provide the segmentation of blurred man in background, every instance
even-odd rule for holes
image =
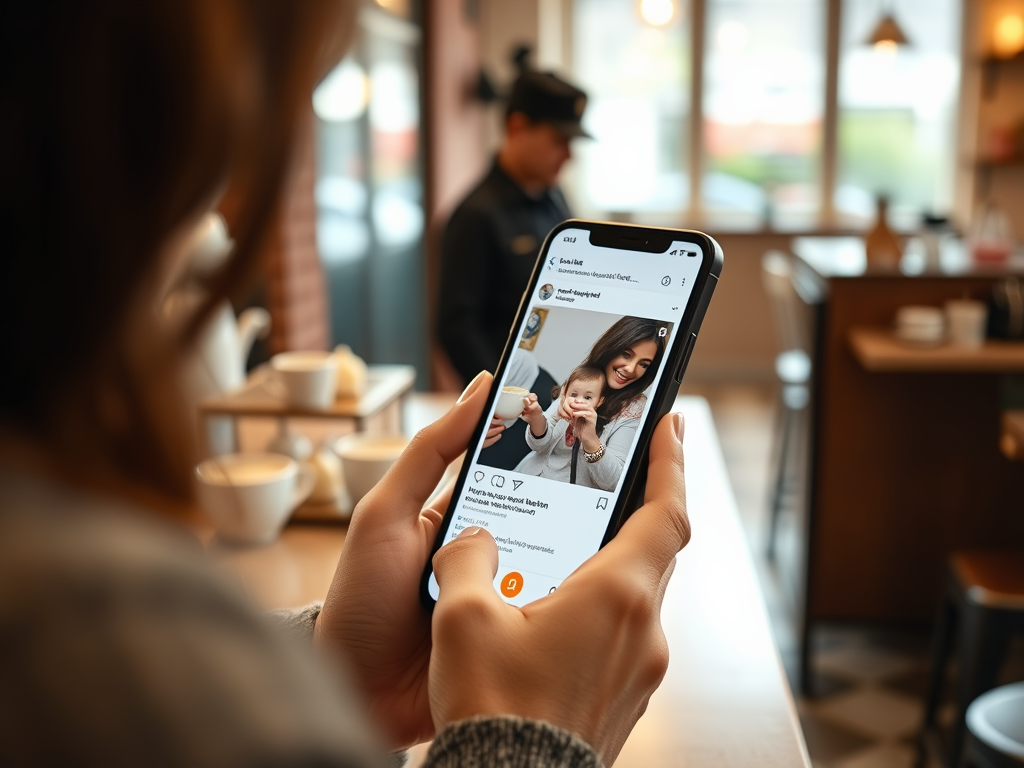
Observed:
[[[444,236],[438,309],[439,337],[457,371],[467,382],[483,369],[494,373],[539,250],[549,230],[572,215],[557,184],[563,164],[571,157],[570,140],[587,135],[580,122],[586,105],[586,93],[551,73],[523,70],[511,89],[506,112],[504,141],[489,172],[454,211]]]

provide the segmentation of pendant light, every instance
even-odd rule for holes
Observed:
[[[893,50],[903,45],[909,45],[909,41],[893,15],[891,1],[883,4],[883,11],[881,17],[866,42],[880,50]]]

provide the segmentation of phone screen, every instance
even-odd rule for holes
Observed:
[[[676,240],[662,254],[593,246],[587,229],[563,229],[554,235],[514,336],[518,340],[500,375],[500,387],[487,416],[501,415],[505,428],[497,442],[485,448],[486,430],[467,452],[468,470],[443,534],[445,545],[470,525],[486,528],[497,541],[500,559],[494,587],[508,603],[521,606],[554,591],[567,576],[600,548],[638,443],[642,426],[652,410],[653,394],[665,375],[670,349],[704,259],[699,244]],[[520,413],[532,392],[545,419],[540,433]],[[594,411],[593,428],[564,416]],[[426,587],[436,601],[439,586],[432,572]],[[595,433],[601,447],[587,453],[580,433],[595,447]]]

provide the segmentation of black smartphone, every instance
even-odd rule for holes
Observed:
[[[499,568],[493,585],[507,602],[520,606],[553,592],[570,573],[611,539],[630,513],[642,502],[648,460],[647,448],[658,420],[670,410],[723,265],[723,251],[712,238],[700,232],[574,220],[557,225],[544,242],[497,371],[484,415],[472,438],[432,552],[472,525],[488,529],[499,546]],[[429,561],[421,583],[421,600],[431,609],[440,593]],[[487,440],[495,416],[506,426],[497,441]]]

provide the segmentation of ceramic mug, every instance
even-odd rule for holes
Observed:
[[[945,307],[949,341],[951,345],[966,348],[980,348],[984,343],[986,335],[988,308],[984,302],[961,299],[947,301]]]
[[[358,503],[384,476],[408,445],[408,439],[400,435],[369,435],[365,433],[357,433],[343,437],[336,441],[332,447],[334,451],[341,459],[344,482],[354,504]]]
[[[274,540],[294,509],[308,497],[314,486],[315,472],[307,465],[300,465],[287,456],[270,453],[236,453],[209,459],[199,464],[195,470],[200,505],[212,520],[222,538],[228,541],[249,544],[264,544]]]
[[[281,397],[289,406],[304,410],[326,410],[333,406],[336,395],[338,360],[332,353],[317,351],[297,351],[277,354],[271,358],[267,378],[265,384],[275,396]]]
[[[526,404],[526,397],[530,394],[529,390],[524,388],[511,386],[503,387],[496,402],[494,411],[495,415],[504,420],[510,420],[515,419],[520,416]]]

